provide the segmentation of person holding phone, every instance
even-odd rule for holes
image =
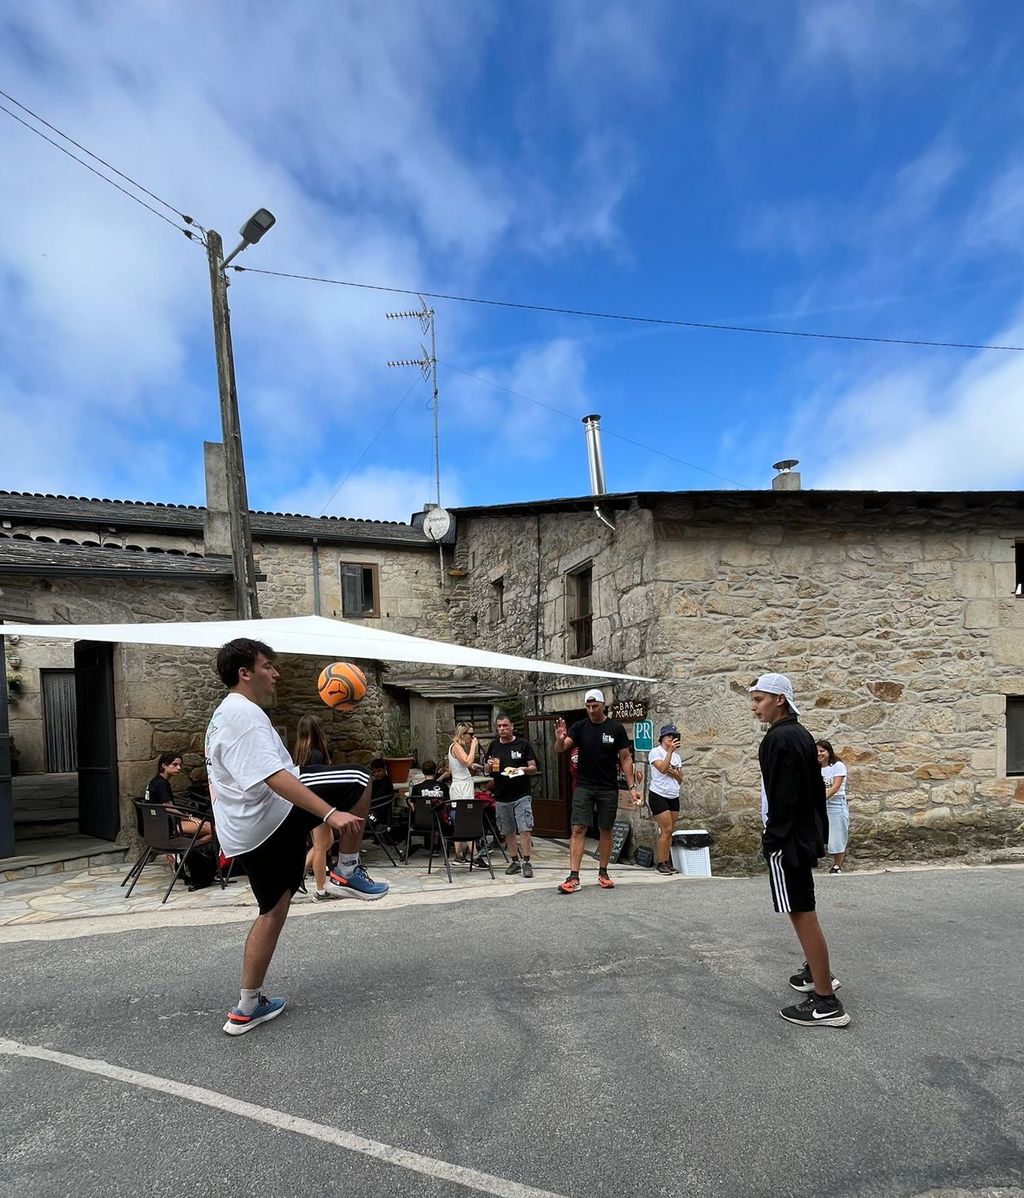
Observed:
[[[671,862],[671,835],[676,817],[680,810],[681,758],[678,751],[681,743],[679,731],[672,723],[661,727],[658,744],[651,752],[649,758],[651,768],[648,803],[658,829],[658,835],[655,850],[656,871],[669,876],[677,872]]]

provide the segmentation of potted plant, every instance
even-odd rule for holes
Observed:
[[[400,708],[392,706],[385,720],[383,753],[387,768],[388,776],[392,783],[403,783],[407,781],[413,760],[411,748],[411,733]]]

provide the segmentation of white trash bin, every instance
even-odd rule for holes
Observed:
[[[672,833],[671,855],[674,868],[685,876],[700,877],[712,877],[710,851],[711,837],[705,829],[680,829]]]

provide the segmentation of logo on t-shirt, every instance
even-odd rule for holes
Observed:
[[[602,742],[605,744],[615,744],[615,739],[614,735],[607,733],[602,733]]]
[[[511,759],[517,761],[522,759],[522,753],[517,750],[512,750],[510,754]]]

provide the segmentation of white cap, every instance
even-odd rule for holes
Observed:
[[[788,677],[780,673],[767,673],[760,676],[748,690],[752,693],[756,691],[783,696],[786,700],[793,714],[800,715],[799,709],[794,700],[792,684]]]
[[[596,701],[601,703],[605,703],[605,699],[602,691],[598,689],[591,689],[586,692],[585,697],[585,702]]]

